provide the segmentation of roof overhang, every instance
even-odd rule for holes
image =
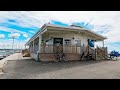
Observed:
[[[24,45],[27,45],[32,41],[37,38],[40,34],[42,34],[48,30],[49,32],[50,28],[52,30],[58,30],[62,31],[60,30],[66,31],[70,31],[83,32],[88,35],[94,36],[96,41],[101,41],[107,39],[107,37],[100,35],[90,30],[84,29],[85,28],[75,27],[70,26],[64,27],[66,26],[61,26],[49,24],[44,24],[38,32]]]
[[[82,32],[86,34],[87,35],[89,35],[94,36],[96,41],[101,41],[107,39],[107,37],[101,35],[96,33],[93,31],[82,28],[78,27],[69,27],[71,26],[67,27],[57,26],[56,25],[52,26],[54,25],[51,25],[47,26],[48,31],[50,30],[48,29],[53,30],[60,30],[61,32],[61,30],[65,31],[69,31]]]
[[[32,37],[25,45],[27,45],[32,41],[38,37],[39,35],[43,33],[43,31],[46,31],[46,24],[45,24],[40,28],[42,29],[39,29],[37,33],[33,36]]]

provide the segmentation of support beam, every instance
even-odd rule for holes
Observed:
[[[34,39],[33,41],[33,54],[34,52]]]
[[[40,34],[39,37],[39,52],[40,52],[42,39],[42,34]]]
[[[39,37],[39,50],[37,52],[37,62],[41,61],[40,60],[40,56],[41,48],[42,37],[42,34],[40,34]]]
[[[29,44],[29,50],[31,53],[31,41]]]
[[[25,48],[26,50],[26,46],[25,44]]]
[[[104,41],[103,39],[103,44],[104,56],[104,60],[105,58],[105,53],[106,55],[104,45]]]
[[[103,48],[104,46],[104,39],[103,41]]]

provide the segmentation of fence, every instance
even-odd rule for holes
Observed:
[[[41,53],[54,53],[59,52],[63,50],[64,53],[80,53],[80,46],[72,45],[58,45],[60,46],[52,45],[42,45],[41,48]]]
[[[102,48],[104,47],[99,48],[101,47],[97,47],[96,51],[98,56],[101,56],[103,58],[107,58],[107,47]]]

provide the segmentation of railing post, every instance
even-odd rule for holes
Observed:
[[[76,46],[76,55],[77,53],[77,44]]]
[[[34,39],[33,41],[33,54],[34,52]]]
[[[96,59],[96,48],[95,50],[95,61]]]
[[[41,44],[42,38],[42,34],[40,34],[39,37],[39,49],[38,47],[39,50],[37,52],[37,61],[40,61],[41,56],[40,58],[41,48]]]

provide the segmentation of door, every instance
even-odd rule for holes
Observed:
[[[54,48],[53,49],[54,53],[59,52],[63,50],[63,38],[54,38],[54,43],[53,41]]]

